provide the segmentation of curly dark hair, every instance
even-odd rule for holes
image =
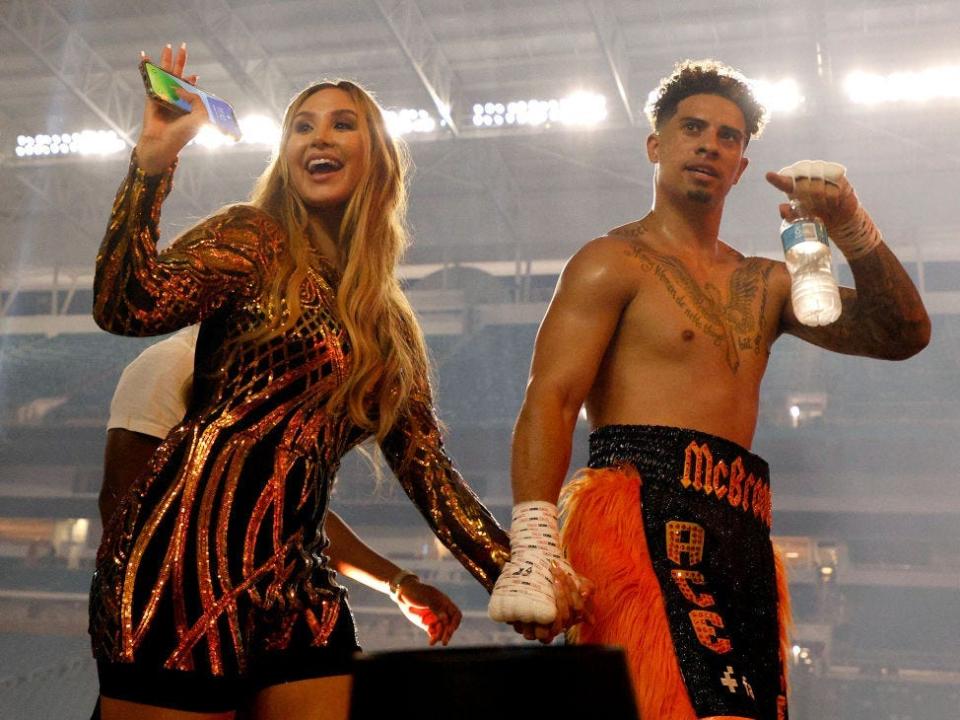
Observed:
[[[735,103],[743,113],[747,132],[746,141],[761,134],[767,118],[767,111],[756,99],[745,76],[735,69],[718,61],[708,59],[688,60],[676,64],[672,75],[662,79],[654,97],[647,105],[645,111],[654,130],[659,130],[662,124],[675,115],[679,102],[694,94],[711,94],[721,96]]]

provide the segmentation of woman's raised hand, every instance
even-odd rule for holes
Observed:
[[[147,99],[141,133],[136,148],[137,165],[149,175],[160,173],[173,163],[184,146],[188,144],[208,121],[207,112],[198,95],[178,89],[181,98],[188,101],[194,109],[188,113],[177,113],[151,97]],[[186,44],[184,42],[175,53],[169,43],[161,52],[159,67],[191,84],[195,84],[197,80],[196,74],[184,78],[183,73],[187,58]],[[141,52],[141,60],[149,58]]]

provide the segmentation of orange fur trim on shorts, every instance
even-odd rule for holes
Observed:
[[[783,686],[780,691],[784,696],[788,696],[788,683],[789,677],[788,673],[791,643],[789,636],[792,625],[792,616],[788,582],[788,577],[782,556],[778,548],[774,545],[774,558],[778,603],[778,613],[780,649],[780,659],[782,670]]]
[[[584,469],[564,488],[560,502],[563,520],[562,545],[575,571],[596,583],[590,606],[592,622],[583,622],[568,633],[568,641],[580,644],[592,643],[619,646],[624,648],[640,717],[668,720],[695,720],[696,716],[682,676],[671,636],[661,589],[649,556],[641,513],[641,479],[635,468],[628,465],[621,468]],[[781,559],[776,555],[782,663],[787,657],[787,630],[789,619],[789,596]]]
[[[581,470],[562,493],[561,503],[564,519],[562,543],[573,568],[596,584],[590,607],[593,623],[583,622],[571,631],[570,641],[582,644],[593,643],[621,646],[625,651],[640,718],[660,718],[674,720],[695,720],[696,716],[681,674],[669,629],[666,611],[659,584],[648,553],[640,506],[640,477],[633,467],[589,469]]]

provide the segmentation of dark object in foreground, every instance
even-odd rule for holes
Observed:
[[[597,645],[547,647],[481,647],[440,650],[384,652],[359,657],[356,662],[351,704],[351,720],[379,720],[383,718],[450,719],[501,720],[543,718],[553,720],[595,718],[633,720],[638,718],[622,649]]]

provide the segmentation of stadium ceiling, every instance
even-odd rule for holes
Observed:
[[[777,197],[761,174],[803,157],[822,157],[846,163],[860,195],[874,211],[892,243],[908,258],[921,261],[960,261],[960,245],[953,240],[953,189],[960,179],[958,99],[857,107],[843,93],[843,77],[855,70],[888,73],[960,62],[955,39],[960,28],[960,3],[895,0],[831,3],[820,0],[405,0],[180,0],[161,4],[139,0],[5,0],[0,5],[0,266],[6,276],[20,268],[89,266],[126,161],[123,152],[109,158],[24,158],[14,155],[18,135],[110,128],[127,145],[136,139],[143,97],[136,63],[141,48],[156,57],[163,42],[188,42],[191,66],[205,88],[231,101],[240,113],[278,114],[295,90],[321,77],[350,77],[372,89],[385,107],[424,109],[443,122],[434,132],[410,138],[417,171],[413,183],[412,222],[417,238],[414,261],[563,258],[589,238],[646,212],[651,202],[650,168],[644,152],[646,94],[684,57],[714,57],[739,67],[751,78],[796,80],[805,100],[794,114],[774,115],[766,134],[749,148],[753,166],[730,199],[724,236],[743,251],[776,255]],[[266,150],[251,148],[219,153],[191,150],[178,171],[178,188],[165,211],[166,221],[199,217],[227,201],[243,199],[266,159]],[[473,126],[474,105],[563,97],[579,89],[605,95],[608,118],[596,128]]]

